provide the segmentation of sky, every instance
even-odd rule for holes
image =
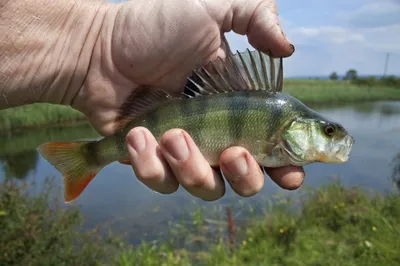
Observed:
[[[383,74],[386,56],[389,52],[388,74],[400,75],[400,0],[306,0],[302,1],[290,0],[277,0],[279,19],[285,33],[290,42],[296,47],[295,53],[290,57],[284,60],[284,72],[286,77],[295,76],[313,76],[328,75],[334,71],[343,75],[349,68],[354,68],[362,75],[379,75]],[[229,33],[227,37],[232,50],[242,50],[246,48],[251,48],[246,37]]]
[[[302,0],[277,0],[279,19],[288,39],[297,49],[291,57],[284,59],[284,72],[286,77],[310,76],[326,76],[334,71],[343,76],[348,69],[355,68],[360,75],[383,75],[386,57],[389,52],[389,61],[387,73],[400,76],[400,0]],[[232,33],[228,33],[227,38],[233,51],[242,51],[247,48],[251,49],[246,37]]]

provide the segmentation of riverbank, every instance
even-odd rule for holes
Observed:
[[[313,104],[336,103],[340,104],[367,101],[400,100],[400,87],[392,87],[380,86],[377,84],[370,86],[363,86],[357,85],[349,81],[316,80],[292,80],[285,80],[284,87],[284,91],[292,95],[307,104]]]
[[[400,100],[400,88],[394,87],[379,86],[379,82],[370,86],[362,85],[357,85],[349,81],[313,80],[295,80],[287,79],[284,84],[286,92],[296,97],[300,100],[307,104],[342,103],[347,103],[365,101]],[[87,122],[85,116],[81,113],[69,107],[56,105],[44,104],[34,104],[32,105],[24,106],[0,111],[0,135],[12,131],[19,131],[46,126],[54,126],[83,123]]]
[[[30,265],[57,265],[61,263],[71,265],[155,265],[308,265],[397,265],[400,260],[399,248],[400,216],[399,194],[380,196],[358,188],[344,188],[338,183],[310,191],[296,202],[283,198],[278,198],[270,202],[265,202],[265,215],[248,217],[247,221],[241,224],[236,222],[236,216],[230,208],[224,210],[219,221],[211,220],[203,216],[200,210],[193,213],[193,220],[171,225],[171,231],[168,239],[158,239],[135,246],[130,245],[120,237],[113,235],[101,236],[100,226],[88,232],[79,231],[82,219],[79,209],[72,204],[67,208],[58,206],[51,182],[41,193],[34,195],[27,193],[30,185],[25,183],[22,187],[10,182],[0,185],[0,265],[19,265],[29,261]],[[103,231],[109,231],[103,223]],[[245,210],[251,206],[242,206]]]
[[[63,125],[73,125],[81,123],[87,123],[86,117],[80,112],[68,106],[48,104],[32,104],[24,106],[0,110],[0,135],[3,135],[10,131],[16,132],[41,127],[51,127]]]

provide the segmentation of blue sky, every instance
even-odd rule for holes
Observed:
[[[279,18],[287,37],[296,47],[296,51],[291,57],[284,60],[284,70],[285,76],[305,76],[328,75],[333,71],[343,74],[350,68],[356,68],[360,74],[382,74],[384,68],[386,53],[390,53],[388,69],[388,74],[400,75],[400,0],[308,0],[304,1],[286,0],[277,0]],[[232,50],[241,50],[250,47],[246,37],[230,34],[228,38]]]
[[[383,73],[386,54],[391,53],[388,68],[388,74],[400,75],[400,0],[307,0],[303,1],[293,0],[277,0],[279,19],[288,38],[296,47],[296,51],[291,57],[284,60],[284,72],[286,77],[297,76],[305,76],[328,75],[334,70],[343,75],[349,68],[355,68],[362,75],[374,74],[379,75]],[[228,33],[227,37],[232,49],[241,51],[247,48],[251,48],[246,37]]]

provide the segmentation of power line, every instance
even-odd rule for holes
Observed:
[[[391,53],[387,53],[385,63],[383,76],[385,77],[387,72],[388,65],[390,54]]]

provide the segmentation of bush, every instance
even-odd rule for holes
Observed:
[[[79,209],[74,207],[66,209],[61,208],[56,197],[52,192],[50,179],[48,180],[39,194],[32,194],[37,185],[26,183],[22,186],[10,179],[0,185],[0,265],[4,266],[9,265],[99,265],[112,260],[115,256],[116,247],[121,243],[112,237],[106,239],[100,236],[99,228],[83,233],[81,229],[82,219]],[[54,206],[50,206],[49,202],[55,202]]]
[[[382,77],[379,79],[373,76],[369,76],[371,77],[362,78],[358,77],[351,80],[352,83],[359,86],[373,87],[373,86],[377,87],[381,86],[382,87],[388,87],[400,89],[400,78],[395,77],[397,76],[392,76]]]
[[[381,84],[382,84],[389,87],[395,87],[400,89],[400,78],[398,78],[395,76],[385,76],[387,77],[382,77],[380,80]]]

